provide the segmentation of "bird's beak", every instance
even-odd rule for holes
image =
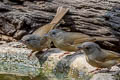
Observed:
[[[17,42],[24,43],[24,41],[22,40],[20,40]]]
[[[82,50],[84,48],[81,46],[76,47],[79,49],[77,50]]]
[[[24,42],[21,40],[17,41],[20,42]]]

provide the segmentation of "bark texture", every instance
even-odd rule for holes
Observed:
[[[30,1],[24,0],[14,0],[14,2],[11,0],[0,0],[0,34],[10,36],[18,40],[23,36],[26,34],[31,33],[35,30],[41,26],[50,22],[53,18],[55,16],[56,10],[59,6],[62,6],[70,8],[70,10],[66,16],[64,18],[64,22],[66,22],[61,24],[57,27],[59,28],[68,31],[76,32],[80,32],[91,36],[98,36],[104,38],[105,37],[109,38],[106,40],[100,40],[96,41],[101,47],[106,49],[113,50],[119,52],[120,46],[120,2],[119,0],[38,0],[28,0]],[[109,39],[110,38],[115,38],[113,39]]]

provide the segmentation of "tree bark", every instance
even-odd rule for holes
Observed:
[[[0,33],[4,35],[11,36],[19,40],[23,36],[26,34],[31,33],[39,27],[48,23],[52,20],[55,15],[56,11],[59,6],[62,6],[70,8],[70,10],[66,16],[64,18],[64,22],[66,22],[59,25],[58,28],[68,31],[74,32],[78,32],[86,34],[92,36],[98,36],[103,38],[107,36],[108,40],[100,40],[96,41],[101,47],[107,49],[115,51],[120,52],[120,40],[119,42],[120,36],[120,1],[118,0],[41,0],[39,1],[35,0],[31,1],[23,0],[16,0],[13,2],[10,0],[2,0],[0,3]],[[108,38],[113,38],[115,39],[110,39]]]

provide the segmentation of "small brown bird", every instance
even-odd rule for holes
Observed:
[[[90,72],[93,72],[97,70],[100,70],[102,68],[108,68],[109,69],[113,66],[119,63],[120,63],[120,54],[112,51],[101,49],[99,45],[95,43],[91,42],[84,42],[84,43],[78,46],[78,49],[82,50],[81,49],[85,52],[86,60],[89,64],[95,67],[97,67],[97,69]]]
[[[64,15],[68,12],[68,8],[59,7],[57,10],[56,16],[54,18],[50,23],[43,26],[37,29],[36,31],[29,35],[24,36],[21,40],[23,43],[27,45],[27,47],[33,50],[32,52],[28,57],[32,56],[32,53],[35,51],[41,51],[46,48],[50,48],[50,46],[51,40],[47,37],[44,35],[46,34],[56,26],[60,21]]]
[[[95,41],[96,39],[95,38],[91,38],[90,36],[80,33],[70,32],[66,32],[62,30],[58,29],[53,29],[55,30],[51,30],[48,34],[47,36],[51,39],[51,42],[52,40],[55,46],[56,47],[62,50],[66,51],[68,51],[59,57],[65,56],[63,55],[65,54],[69,54],[69,52],[76,51],[78,51],[77,45],[83,43],[84,42],[91,41]]]

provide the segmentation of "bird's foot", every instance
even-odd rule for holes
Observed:
[[[37,54],[35,53],[37,52],[33,51],[29,54],[28,55],[28,59],[32,59],[30,58],[34,55],[32,54]]]
[[[63,54],[58,57],[60,58],[62,57],[66,54],[70,54],[70,52],[67,52],[63,53]]]
[[[28,55],[28,59],[30,59],[31,58],[33,53],[31,53]]]

